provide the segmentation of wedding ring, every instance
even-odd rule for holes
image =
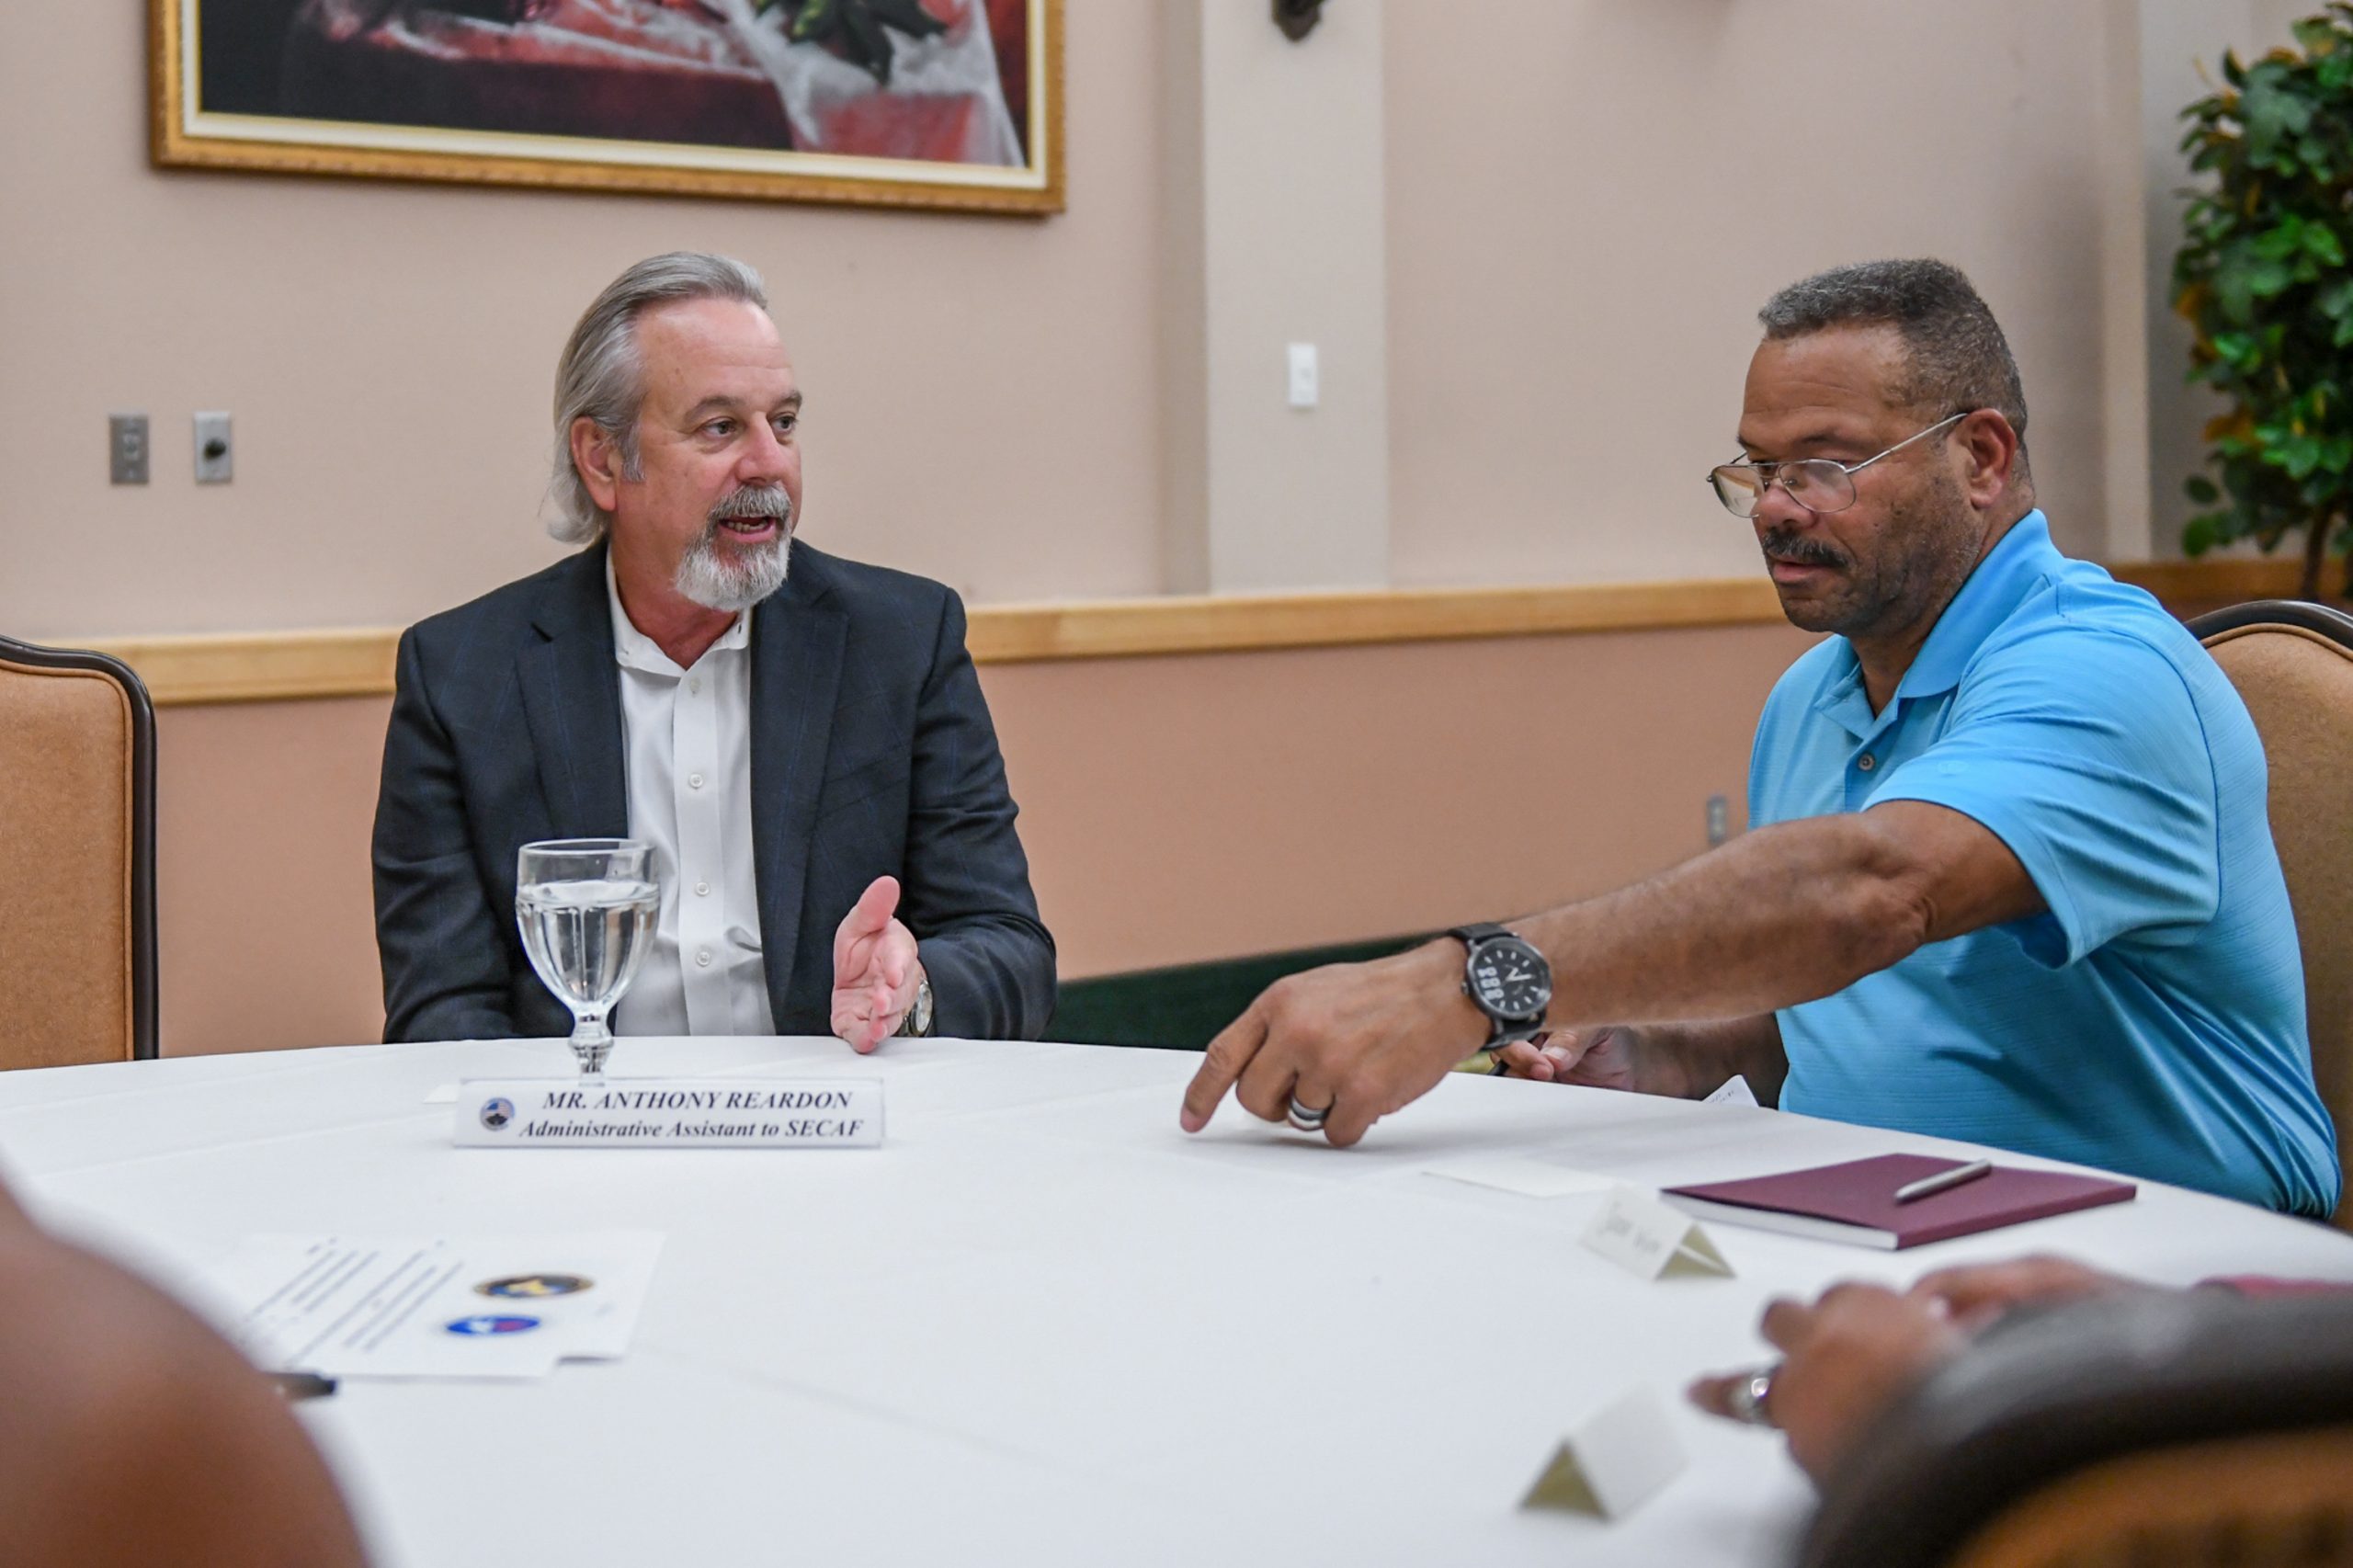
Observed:
[[[1728,1410],[1733,1418],[1746,1423],[1768,1427],[1775,1425],[1768,1404],[1775,1375],[1779,1369],[1776,1365],[1736,1376],[1727,1398]]]
[[[1290,1098],[1286,1119],[1289,1125],[1301,1131],[1313,1133],[1322,1130],[1331,1108],[1312,1108],[1305,1106],[1294,1096]]]

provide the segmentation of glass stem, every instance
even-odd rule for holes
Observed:
[[[579,1012],[570,1041],[585,1080],[601,1083],[604,1065],[615,1040],[605,1023],[606,1009],[598,1008]]]

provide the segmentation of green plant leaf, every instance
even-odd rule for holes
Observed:
[[[2202,475],[2194,475],[2185,481],[2184,489],[2188,498],[2195,503],[2205,506],[2214,505],[2220,498],[2219,489],[2211,480]]]
[[[2183,527],[2183,546],[2186,553],[2192,557],[2201,556],[2222,541],[2222,534],[2214,515],[2193,516]]]
[[[2260,259],[2248,266],[2244,272],[2245,287],[2256,298],[2269,298],[2282,292],[2295,280],[2293,269],[2277,260]]]

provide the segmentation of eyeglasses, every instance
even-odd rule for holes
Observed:
[[[1808,459],[1778,462],[1725,464],[1712,469],[1707,478],[1724,507],[1738,517],[1753,517],[1769,489],[1777,481],[1797,506],[1818,514],[1836,513],[1853,506],[1858,496],[1851,475],[1919,440],[1942,430],[1976,411],[1965,409],[1857,464],[1846,465],[1830,459]]]

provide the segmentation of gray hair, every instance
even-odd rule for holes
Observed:
[[[2017,363],[1993,312],[1960,269],[1937,259],[1871,261],[1831,269],[1790,285],[1773,295],[1758,315],[1769,341],[1790,338],[1840,326],[1888,325],[1898,333],[1907,352],[1905,380],[1890,392],[1898,403],[1934,418],[1988,407],[2003,414],[2018,436],[2020,472],[2024,471],[2028,412]]]
[[[767,309],[767,301],[762,278],[752,267],[733,258],[708,253],[673,252],[633,264],[604,289],[574,326],[557,367],[554,403],[554,449],[550,491],[557,511],[548,523],[550,534],[564,543],[589,543],[603,536],[610,516],[597,505],[576,470],[570,449],[570,432],[577,418],[587,417],[617,445],[628,480],[642,478],[636,429],[645,390],[635,335],[635,322],[648,310],[663,304],[703,299],[734,300]]]

